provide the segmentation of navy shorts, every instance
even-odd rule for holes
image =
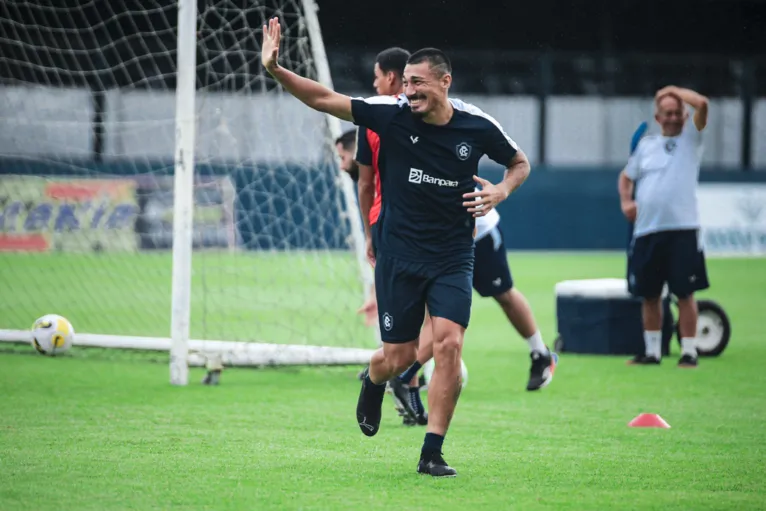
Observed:
[[[709,285],[704,254],[699,239],[698,230],[677,230],[652,233],[634,239],[628,253],[628,279],[629,291],[635,296],[646,298],[655,298],[661,295],[663,287],[667,283],[672,294],[679,298],[685,298],[697,291],[707,289]]]
[[[507,258],[507,253],[502,234],[496,225],[491,231],[475,243],[475,257],[473,279],[473,288],[483,297],[497,296],[504,293],[513,287],[513,281]]]
[[[470,317],[472,298],[472,282],[473,264],[471,260],[454,262],[420,263],[406,261],[378,253],[376,257],[375,274],[375,284],[381,336],[382,341],[388,343],[405,343],[418,338],[424,320],[426,305],[432,317],[445,318],[467,328]]]

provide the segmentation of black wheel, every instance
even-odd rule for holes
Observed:
[[[563,351],[563,340],[559,334],[555,339],[554,342],[554,351],[557,353],[562,353]]]
[[[731,335],[731,323],[725,311],[717,302],[710,300],[701,300],[697,301],[698,311],[697,340],[697,352],[700,357],[715,357],[720,355],[726,348],[729,342]],[[681,335],[679,326],[676,322],[676,335],[680,345],[681,340]]]

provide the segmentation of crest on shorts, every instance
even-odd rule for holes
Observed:
[[[393,317],[388,313],[384,313],[383,316],[382,321],[383,319],[382,324],[383,328],[387,331],[391,331],[393,327]]]
[[[472,150],[471,146],[467,142],[462,142],[456,145],[456,154],[458,158],[462,161],[466,160],[470,157]]]
[[[665,142],[664,148],[667,153],[673,153],[677,145],[676,141],[674,139],[670,139]]]

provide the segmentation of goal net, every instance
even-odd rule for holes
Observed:
[[[178,43],[179,4],[171,0],[6,0],[0,4],[0,226],[0,340],[28,342],[30,324],[45,313],[67,316],[77,332],[70,357],[94,347],[113,355],[132,349],[149,350],[166,362],[173,335],[185,339],[191,364],[203,364],[211,352],[232,365],[363,363],[376,345],[375,334],[356,313],[370,284],[371,271],[364,263],[361,223],[351,180],[338,170],[333,141],[342,131],[341,123],[311,110],[281,90],[260,64],[262,25],[277,15],[283,27],[280,63],[288,69],[331,86],[318,23],[311,0],[209,0],[180,3],[197,5],[196,29],[185,42]],[[196,56],[196,69],[188,69],[196,83],[190,126],[195,127],[191,244],[192,254],[187,343],[182,332],[171,332],[173,248],[176,193],[174,182],[179,157],[189,163],[189,154],[176,156],[183,130],[177,124],[176,92],[179,45],[187,44],[187,56]]]

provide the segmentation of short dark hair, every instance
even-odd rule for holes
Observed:
[[[449,74],[453,73],[450,60],[444,52],[438,49],[429,47],[421,49],[413,53],[408,59],[407,64],[418,64],[424,62],[429,62],[429,68],[432,69],[440,75]]]
[[[355,128],[349,130],[345,132],[339,137],[335,140],[335,144],[341,144],[344,149],[349,151],[353,150],[356,142],[357,131]]]
[[[409,51],[399,47],[392,47],[380,52],[376,57],[375,61],[383,73],[394,72],[400,79],[403,75],[404,69],[410,57]]]

